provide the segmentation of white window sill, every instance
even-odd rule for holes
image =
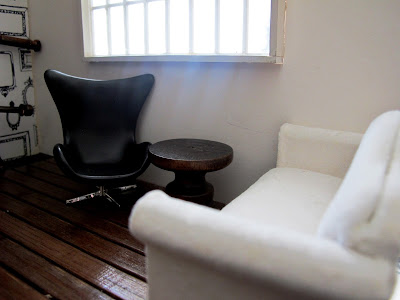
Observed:
[[[260,63],[283,64],[283,57],[277,56],[249,55],[147,55],[143,56],[139,55],[129,55],[125,56],[96,56],[84,57],[84,61],[93,62],[136,62],[140,61],[153,62],[237,62],[256,63]]]

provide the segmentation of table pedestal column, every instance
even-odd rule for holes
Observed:
[[[216,171],[224,168],[232,162],[233,156],[233,149],[229,146],[219,142],[197,139],[173,139],[158,142],[149,147],[149,155],[152,163],[156,166],[165,170],[175,172],[175,180],[167,185],[166,192],[173,197],[209,206],[213,200],[214,189],[212,185],[205,180],[206,173]]]
[[[201,204],[207,204],[211,203],[213,199],[214,189],[212,185],[205,180],[205,176],[206,172],[186,171],[174,171],[175,175],[175,180],[170,183],[166,187],[166,191],[170,196],[181,199]]]

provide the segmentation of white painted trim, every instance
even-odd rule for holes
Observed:
[[[84,57],[84,61],[93,62],[135,62],[139,61],[158,62],[235,62],[258,63],[262,63],[283,64],[283,57],[266,56],[248,55],[128,55],[126,56],[98,56]]]
[[[282,64],[283,62],[284,53],[285,47],[285,26],[286,20],[287,0],[271,0],[271,11],[270,44],[270,55],[273,56],[282,58]]]
[[[89,2],[86,0],[81,0],[81,4],[82,30],[83,35],[84,57],[86,57],[90,56],[93,51],[93,40],[91,32],[92,32],[92,20],[91,13],[89,5]],[[87,18],[85,17],[88,16]]]

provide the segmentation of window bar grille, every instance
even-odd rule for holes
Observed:
[[[144,51],[145,55],[148,55],[149,51],[149,41],[148,36],[149,32],[148,27],[148,1],[144,1],[144,38]]]
[[[169,54],[170,52],[170,2],[169,0],[165,0],[165,45],[166,53]]]
[[[90,42],[91,52],[94,53],[95,53],[96,49],[95,48],[94,28],[94,11],[95,10],[91,9],[90,14],[90,35],[91,37]]]
[[[124,23],[125,45],[125,54],[128,55],[130,51],[129,47],[130,43],[129,44],[130,36],[128,22],[128,7],[126,1],[127,0],[123,0],[124,19]]]
[[[214,33],[215,39],[215,54],[219,54],[220,52],[220,2],[219,0],[215,0],[215,35]]]
[[[106,13],[107,31],[107,37],[108,47],[107,51],[108,55],[111,55],[112,51],[111,50],[112,45],[111,36],[111,24],[110,11],[110,7],[107,5],[105,9],[106,9]],[[108,1],[107,2],[108,4]]]
[[[249,4],[248,0],[243,0],[243,29],[242,48],[242,54],[247,54],[248,52],[248,18]]]
[[[193,12],[194,0],[189,0],[189,54],[193,54],[194,45],[194,27]]]

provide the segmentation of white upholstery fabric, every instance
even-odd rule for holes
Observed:
[[[336,177],[306,170],[291,168],[275,168],[266,173],[255,183],[223,209],[222,212],[259,222],[267,225],[271,225],[306,233],[316,233],[320,221],[327,207],[334,196],[342,180]]]
[[[372,122],[365,134],[348,172],[321,222],[318,235],[335,240],[346,246],[366,254],[384,256],[392,260],[396,258],[398,254],[400,241],[399,215],[400,209],[400,184],[399,180],[400,170],[399,143],[400,111],[393,111],[382,115]]]
[[[400,252],[400,111],[384,113],[372,123],[362,140],[362,144],[353,158],[362,135],[286,124],[281,129],[279,141],[278,167],[268,172],[247,190],[224,208],[222,212],[172,198],[160,191],[150,192],[140,199],[133,208],[128,227],[134,236],[146,244],[150,300],[167,299],[244,299],[248,300],[265,299],[341,299],[370,299],[381,300],[390,298],[396,279],[396,258]]]
[[[346,173],[363,135],[358,133],[340,131],[317,128],[313,128],[297,125],[287,124],[282,125],[279,134],[279,143],[278,150],[277,167],[286,167],[304,169],[326,174],[338,177],[343,178]]]
[[[212,281],[216,271],[221,276],[246,278],[250,285],[258,282],[266,287],[276,285],[287,291],[307,293],[321,299],[386,299],[390,296],[392,282],[389,277],[391,266],[385,261],[364,256],[341,247],[338,243],[311,235],[300,233],[271,226],[264,226],[239,217],[221,213],[215,210],[172,198],[160,191],[152,191],[139,200],[133,211],[129,221],[131,233],[153,249],[149,259],[160,259],[149,263],[150,269],[148,280],[150,290],[149,295],[160,295],[151,299],[165,299],[162,295],[172,295],[175,291],[180,294],[175,299],[238,299],[230,291],[230,285],[215,287]],[[192,274],[205,274],[197,268],[201,264],[212,272],[210,277],[199,276],[196,284]],[[201,291],[197,287],[207,288],[210,284],[215,291],[206,298],[199,298],[192,294],[207,295],[207,291]],[[180,277],[181,283],[186,287],[183,291],[177,288],[177,280],[174,275],[185,274]],[[186,266],[178,265],[180,256],[188,269],[180,270]],[[249,293],[246,299],[260,299]],[[245,280],[228,281],[232,285]],[[190,279],[191,285],[187,286],[186,277]],[[176,271],[165,273],[165,269]],[[268,287],[263,292],[268,293]],[[257,296],[261,291],[257,289]]]
[[[148,245],[146,251],[146,255],[148,263],[147,268],[147,273],[151,286],[148,291],[148,297],[145,299],[180,300],[222,300],[226,299],[233,300],[240,300],[249,299],[250,294],[253,299],[283,300],[292,299],[298,300],[299,293],[291,293],[287,290],[277,289],[274,285],[263,282],[256,282],[249,280],[247,276],[243,275],[232,274],[232,272],[223,272],[211,265],[204,264],[174,252],[167,251],[163,248]]]

